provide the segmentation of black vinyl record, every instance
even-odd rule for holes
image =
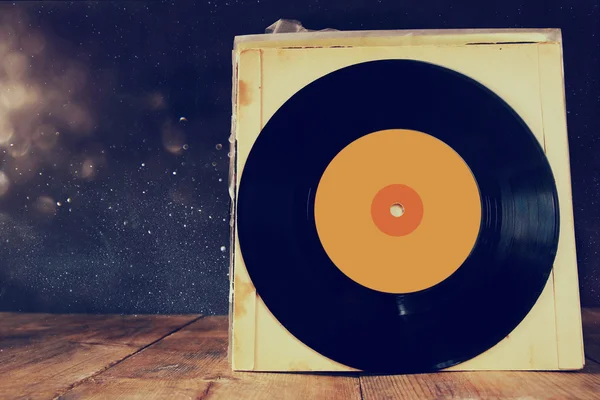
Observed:
[[[362,63],[335,71],[311,83],[292,96],[270,119],[254,144],[242,172],[237,205],[237,227],[241,253],[251,279],[268,309],[291,334],[322,355],[348,366],[372,373],[414,373],[442,369],[467,360],[491,348],[512,331],[532,308],[547,282],[557,250],[559,219],[557,193],[551,169],[537,140],[516,112],[491,91],[468,77],[437,65],[409,60],[383,60]],[[320,242],[315,225],[314,196],[320,179],[331,160],[350,143],[373,132],[388,129],[409,129],[426,133],[444,142],[457,152],[469,166],[477,183],[481,199],[481,226],[474,248],[464,263],[447,279],[429,289],[407,294],[383,293],[360,285],[343,274],[331,261]],[[430,251],[436,251],[436,243],[430,243]]]

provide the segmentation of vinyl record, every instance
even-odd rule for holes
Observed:
[[[252,281],[268,309],[292,335],[322,355],[350,367],[374,373],[408,373],[438,370],[467,360],[493,347],[517,326],[533,306],[547,282],[556,253],[559,221],[557,195],[551,169],[536,138],[517,114],[493,92],[468,77],[434,64],[408,60],[384,60],[362,63],[337,70],[311,83],[292,96],[269,120],[253,146],[244,166],[238,193],[237,226],[241,254]]]

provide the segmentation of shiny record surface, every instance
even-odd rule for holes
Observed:
[[[288,100],[267,123],[253,146],[243,170],[238,194],[237,227],[242,256],[256,290],[270,311],[288,331],[308,346],[325,356],[351,367],[375,373],[405,373],[430,371],[448,367],[474,357],[496,344],[514,329],[530,310],[546,284],[556,254],[559,221],[556,189],[550,167],[538,142],[518,115],[496,95],[478,83],[460,74],[432,64],[406,60],[385,60],[358,64],[331,73],[311,83]],[[447,145],[462,158],[472,173],[479,190],[481,221],[473,249],[460,267],[446,279],[425,289],[407,293],[392,293],[369,288],[352,279],[334,264],[321,242],[315,220],[315,197],[319,183],[332,160],[350,144],[373,133],[386,130],[407,130],[425,133]],[[375,252],[372,257],[363,256],[365,270],[377,269],[380,258]],[[414,254],[407,260],[397,251],[394,262],[410,271]],[[442,247],[439,238],[424,246],[423,252],[440,252]],[[417,198],[398,181],[387,181],[399,193]],[[419,232],[419,226],[395,234],[401,240]],[[440,160],[423,151],[419,156],[433,166]],[[352,228],[351,212],[348,224],[340,223],[340,236]],[[424,199],[422,221],[427,217],[428,205]],[[357,183],[356,194],[363,190]],[[370,166],[365,158],[365,172]],[[447,196],[462,196],[451,192]]]

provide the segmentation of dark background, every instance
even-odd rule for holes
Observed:
[[[333,28],[343,30],[381,29],[558,27],[563,29],[567,99],[577,243],[582,304],[600,306],[600,197],[600,81],[600,22],[598,1],[381,1],[209,1],[195,2],[6,2],[0,4],[0,310],[51,312],[155,313],[227,313],[228,294],[228,208],[227,179],[231,100],[231,52],[234,35],[261,33],[280,17],[297,19],[310,29]]]

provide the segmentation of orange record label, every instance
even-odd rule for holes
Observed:
[[[349,144],[331,161],[320,180],[315,197],[315,222],[320,241],[331,260],[345,275],[362,285],[375,290],[391,293],[410,293],[426,289],[440,283],[454,273],[469,255],[478,237],[481,219],[481,203],[478,187],[471,171],[463,159],[449,146],[433,136],[418,131],[393,129],[375,132],[360,138]]]

